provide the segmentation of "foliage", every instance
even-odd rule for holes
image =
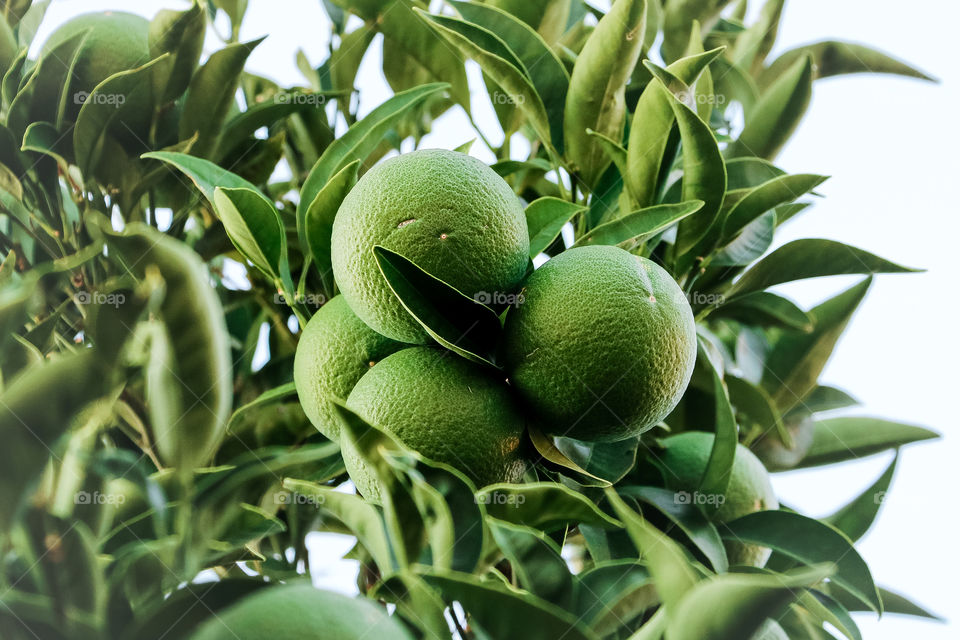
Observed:
[[[246,3],[215,0],[157,14],[150,26],[150,63],[112,76],[91,90],[73,123],[64,107],[72,100],[52,65],[26,55],[48,2],[4,1],[0,32],[0,276],[2,568],[0,622],[6,638],[188,637],[198,625],[258,587],[311,573],[305,537],[316,530],[355,536],[361,594],[396,605],[396,617],[418,637],[529,638],[742,638],[775,624],[790,638],[861,637],[848,611],[934,616],[877,583],[852,544],[874,523],[897,461],[866,491],[833,516],[818,521],[786,509],[756,513],[720,526],[666,490],[655,460],[666,429],[717,432],[701,492],[722,497],[737,441],[752,447],[771,470],[839,463],[937,436],[924,428],[858,415],[845,391],[819,384],[820,374],[875,274],[912,271],[861,249],[822,239],[799,240],[770,251],[777,228],[804,210],[825,176],[787,173],[772,162],[802,119],[820,78],[862,71],[930,78],[896,59],[860,45],[825,40],[771,58],[783,1],[767,0],[754,24],[744,24],[747,1],[617,0],[607,15],[581,0],[545,0],[427,3],[417,0],[323,0],[333,37],[328,57],[318,66],[299,55],[304,86],[284,87],[243,69],[258,43],[237,40]],[[526,208],[534,254],[556,255],[568,244],[559,235],[570,224],[575,244],[614,244],[662,264],[686,292],[697,316],[700,349],[693,382],[665,425],[629,442],[593,445],[529,431],[531,465],[524,483],[477,488],[455,470],[419,457],[341,407],[343,437],[367,443],[359,449],[386,489],[379,507],[337,488],[347,479],[338,447],[313,430],[296,401],[291,379],[298,328],[336,291],[330,268],[330,228],[340,202],[363,171],[410,139],[417,146],[435,118],[454,109],[470,115],[470,91],[488,95],[505,136],[499,146],[475,131]],[[395,293],[439,343],[492,367],[504,304],[480,305],[385,248],[376,255]],[[382,43],[382,71],[395,94],[360,119],[356,110],[356,69],[377,35]],[[859,273],[865,280],[810,310],[770,289],[794,280]],[[722,541],[733,537],[775,550],[764,569],[728,566]],[[118,104],[148,97],[152,110],[147,138],[122,132]],[[199,64],[205,32],[219,12],[230,26],[222,45]],[[69,66],[83,45],[75,38],[50,53]],[[469,86],[465,60],[479,64],[485,86]],[[49,87],[62,91],[52,112]],[[485,331],[458,339],[479,322]],[[258,344],[270,355],[254,362]]]

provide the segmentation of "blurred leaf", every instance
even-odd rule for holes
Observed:
[[[522,62],[504,41],[497,35],[485,28],[471,22],[447,16],[429,14],[418,9],[417,11],[437,33],[465,56],[474,60],[491,80],[508,95],[509,104],[515,105],[526,117],[530,125],[549,149],[555,144],[552,138],[550,120],[543,102],[532,80],[527,74]]]
[[[423,270],[407,258],[384,247],[377,245],[373,250],[378,265],[390,288],[406,309],[438,343],[467,359],[483,364],[494,366],[496,346],[501,327],[499,319],[494,311],[476,299],[471,298]]]
[[[82,351],[77,353],[64,355],[47,364],[31,367],[7,386],[0,397],[0,435],[5,443],[0,452],[0,528],[6,531],[14,520],[24,495],[30,490],[53,452],[56,440],[70,428],[72,420],[84,407],[107,391],[109,382],[92,351]]]
[[[546,250],[560,234],[562,227],[579,213],[584,211],[586,207],[554,197],[542,197],[533,201],[526,207],[525,212],[530,242],[530,250],[529,254],[531,258]]]
[[[767,0],[763,5],[757,17],[747,30],[741,33],[737,38],[730,54],[733,64],[745,70],[754,75],[760,70],[776,39],[781,15],[785,0]]]
[[[663,41],[661,45],[661,53],[665,61],[671,62],[682,55],[688,43],[691,23],[695,20],[706,27],[715,23],[724,7],[729,4],[731,0],[669,0],[663,3],[664,8],[663,17]]]
[[[328,297],[333,297],[334,285],[332,274],[331,249],[332,229],[335,216],[344,198],[356,183],[360,160],[355,160],[345,166],[328,181],[303,211],[303,218],[299,227],[306,241],[305,246],[319,272]]]
[[[246,413],[267,405],[272,404],[296,394],[296,387],[294,382],[289,382],[264,392],[255,399],[239,407],[232,414],[226,427],[229,432],[241,419]]]
[[[786,332],[776,340],[767,359],[763,380],[765,388],[770,392],[776,404],[784,413],[799,403],[816,385],[818,379],[850,319],[862,301],[871,284],[871,279],[867,279],[810,310],[809,314],[813,323],[813,329],[808,332]]]
[[[697,584],[699,577],[688,561],[685,553],[681,547],[666,535],[654,527],[627,505],[612,488],[607,488],[605,493],[616,513],[623,522],[629,535],[645,561],[670,618],[684,597]]]
[[[822,564],[778,575],[757,575],[729,574],[711,577],[695,586],[677,605],[672,615],[669,610],[666,637],[670,640],[724,640],[730,638],[750,638],[768,617],[776,618],[778,613],[799,596],[803,588],[817,583],[830,576],[833,568],[831,564]]]
[[[619,527],[619,522],[605,513],[592,501],[585,496],[559,483],[540,482],[524,484],[493,484],[477,491],[477,501],[485,506],[488,514],[500,520],[549,532],[582,523],[591,524],[603,527]]]
[[[204,64],[193,75],[183,99],[183,107],[179,122],[180,140],[188,139],[197,133],[198,137],[191,150],[194,155],[206,157],[212,154],[217,145],[222,126],[232,106],[236,104],[236,94],[243,69],[250,54],[263,41],[264,37],[245,43],[233,43],[211,54]]]
[[[206,27],[206,19],[203,8],[197,0],[193,0],[189,9],[182,11],[163,9],[158,12],[151,21],[149,31],[149,45],[151,59],[168,52],[173,54],[154,70],[153,93],[158,104],[163,105],[180,97],[189,86],[192,75],[198,64],[202,52]]]
[[[822,625],[825,622],[830,624],[850,640],[863,640],[859,629],[846,609],[831,597],[815,589],[809,589],[799,594],[798,603],[803,608]]]
[[[642,564],[633,560],[619,560],[599,563],[577,575],[576,580],[577,601],[572,611],[599,635],[606,636],[629,624],[646,610],[658,604],[659,599],[648,571]]]
[[[831,515],[822,520],[833,526],[848,536],[854,544],[867,532],[875,520],[889,488],[899,457],[899,452],[893,459],[881,476],[860,495]]]
[[[578,239],[575,246],[594,244],[614,245],[633,240],[638,242],[664,230],[701,209],[704,204],[702,200],[693,200],[674,204],[663,204],[643,208],[599,225]]]
[[[563,124],[565,153],[569,159],[574,173],[589,187],[594,186],[610,161],[598,143],[587,134],[588,128],[616,141],[622,140],[626,115],[625,88],[642,49],[647,0],[615,0],[610,10],[601,18],[580,52],[574,65],[567,95]]]
[[[896,614],[914,616],[944,622],[945,620],[939,616],[930,612],[916,604],[906,597],[883,587],[879,587],[879,591],[883,605],[883,614]],[[839,589],[830,594],[845,608],[851,612],[860,612],[869,610],[862,602],[846,592]]]
[[[863,250],[831,240],[809,238],[792,241],[780,247],[765,257],[748,270],[734,285],[728,293],[728,299],[763,290],[778,284],[811,278],[834,275],[917,272],[917,270],[898,265]]]
[[[797,468],[809,467],[860,458],[915,442],[939,438],[940,434],[922,427],[875,418],[850,416],[815,420],[813,444]]]
[[[86,177],[95,169],[103,151],[104,139],[110,127],[124,112],[123,105],[150,103],[154,68],[165,61],[168,53],[135,69],[114,74],[98,85],[85,99],[77,117],[73,132],[73,146],[77,165]],[[117,96],[124,96],[123,102],[117,102]]]
[[[805,312],[788,299],[766,291],[758,291],[737,298],[728,303],[724,302],[710,315],[718,317],[730,318],[742,323],[753,326],[775,326],[798,331],[810,331],[813,327],[812,318]]]
[[[186,408],[174,424],[153,425],[154,431],[165,430],[170,437],[170,448],[164,447],[159,451],[162,458],[185,469],[191,469],[207,461],[224,434],[231,408],[233,379],[229,345],[222,307],[216,291],[209,285],[209,272],[199,256],[186,245],[142,223],[129,223],[123,233],[109,233],[108,244],[116,250],[113,254],[124,270],[142,280],[150,270],[158,270],[165,284],[166,294],[159,306],[159,315],[171,339],[173,374]]]
[[[932,77],[884,53],[860,44],[831,40],[827,40],[792,49],[785,52],[760,74],[758,81],[761,86],[767,86],[783,75],[799,58],[809,55],[813,59],[815,79],[843,74],[862,73],[881,73],[901,75],[931,81],[936,81]]]
[[[573,576],[560,554],[560,549],[554,541],[542,532],[536,529],[491,519],[490,523],[494,539],[509,561],[514,574],[521,587],[550,603],[557,605],[566,611],[570,610],[573,604],[574,588]]]
[[[532,640],[555,640],[562,637],[566,640],[587,640],[597,638],[594,633],[584,628],[573,615],[557,605],[527,593],[509,589],[506,585],[493,581],[480,582],[473,575],[456,572],[423,574],[424,580],[439,590],[446,600],[459,602],[477,625],[492,638],[512,638],[516,629],[522,628],[525,638]]]
[[[755,512],[719,526],[721,538],[765,546],[794,560],[813,566],[822,563],[834,563],[837,572],[831,577],[831,581],[849,591],[879,614],[882,610],[878,592],[867,565],[846,536],[822,522],[792,512],[767,510]]]
[[[620,495],[633,497],[644,503],[652,506],[666,517],[683,532],[683,533],[707,559],[717,573],[727,572],[728,563],[722,542],[716,528],[698,507],[691,504],[678,502],[676,492],[658,487],[628,486],[617,489]]]
[[[803,408],[814,413],[848,407],[860,404],[860,402],[846,392],[838,388],[824,385],[817,385],[803,400]]]
[[[523,70],[541,99],[550,124],[551,139],[558,152],[563,153],[563,117],[567,91],[570,79],[566,69],[554,52],[535,30],[513,15],[494,6],[456,0],[448,2],[466,20],[486,29],[503,40],[523,66]]]
[[[730,158],[749,156],[771,159],[777,155],[799,124],[805,113],[811,97],[813,76],[812,59],[808,54],[798,59],[787,69],[764,91],[751,112],[747,115],[745,126],[737,139],[726,148],[725,155]]]

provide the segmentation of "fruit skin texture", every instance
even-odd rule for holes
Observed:
[[[364,175],[345,198],[335,218],[332,234],[332,266],[338,286],[358,316],[380,334],[408,343],[429,344],[429,335],[404,309],[381,275],[372,251],[379,244],[408,258],[424,270],[472,297],[479,292],[511,292],[524,276],[528,263],[529,242],[524,209],[508,184],[484,163],[467,155],[445,150],[420,150],[383,161]]]
[[[296,638],[306,640],[360,640],[364,638],[381,638],[385,640],[413,640],[413,636],[400,623],[371,601],[363,598],[354,598],[333,592],[316,589],[307,583],[262,588],[213,616],[200,626],[192,640],[271,640],[283,638]]]
[[[150,60],[148,35],[149,21],[142,16],[120,11],[107,11],[83,14],[67,22],[52,33],[42,47],[41,56],[46,54],[68,39],[89,29],[68,84],[61,89],[68,92],[66,118],[71,121],[75,121],[82,105],[73,98],[79,92],[90,93],[100,83],[113,74],[139,67]],[[152,104],[136,104],[128,102],[122,105],[123,119],[138,134],[144,132],[152,111]],[[63,75],[67,77],[69,60],[63,62]]]
[[[639,434],[663,419],[680,399],[690,379],[696,355],[695,319],[682,291],[667,272],[653,262],[610,245],[572,248],[546,262],[529,277],[523,288],[524,302],[507,313],[502,357],[512,383],[548,432],[588,441],[615,441]]]
[[[313,425],[326,437],[335,441],[339,440],[340,424],[330,397],[345,401],[360,378],[382,359],[405,346],[373,331],[353,313],[343,296],[339,294],[321,307],[306,325],[299,340],[294,363],[294,378],[301,406]]]
[[[770,481],[769,475],[760,460],[745,446],[738,444],[730,479],[723,504],[714,512],[706,511],[712,521],[719,523],[727,522],[757,511],[779,509],[779,504]],[[662,443],[666,450],[657,456],[657,466],[661,466],[667,487],[675,491],[686,491],[692,495],[698,486],[708,462],[715,435],[700,431],[690,431],[665,438]],[[730,564],[740,564],[762,567],[771,554],[769,549],[756,545],[727,541],[725,545]]]
[[[447,464],[463,473],[479,486],[500,482],[517,482],[526,468],[520,450],[524,424],[505,383],[495,375],[451,353],[428,347],[410,347],[388,356],[361,378],[347,400],[347,406],[368,422],[391,433],[402,443],[427,458]],[[379,502],[379,484],[374,474],[366,467],[349,441],[343,439],[341,445],[345,466],[358,491],[370,501]]]

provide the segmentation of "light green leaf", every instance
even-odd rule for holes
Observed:
[[[279,214],[273,204],[257,190],[245,188],[229,188],[217,187],[214,191],[214,208],[221,220],[228,235],[241,254],[266,275],[277,278],[282,268],[281,263],[286,261],[286,248],[285,235]]]
[[[849,416],[817,420],[814,425],[813,444],[797,468],[816,466],[865,457],[887,450],[900,447],[915,442],[939,438],[940,434],[919,426],[891,421],[877,418]]]
[[[206,28],[206,17],[200,3],[194,0],[189,9],[182,11],[163,9],[158,12],[151,21],[149,31],[149,44],[151,59],[168,52],[173,54],[154,69],[153,92],[158,104],[163,105],[180,97],[187,88],[201,56]]]
[[[640,241],[660,232],[701,209],[704,203],[700,199],[673,204],[655,205],[638,210],[600,225],[578,239],[575,246],[594,244],[614,245],[631,240]]]
[[[500,520],[549,532],[583,523],[609,528],[621,526],[618,521],[605,513],[592,501],[585,496],[559,483],[540,482],[523,484],[492,484],[481,489],[476,493],[478,503],[485,505],[488,514]]]
[[[360,160],[355,160],[345,166],[328,181],[303,212],[304,217],[300,225],[306,242],[305,246],[321,276],[321,280],[328,296],[333,297],[334,285],[332,274],[331,253],[332,231],[334,219],[344,198],[356,183]]]
[[[214,201],[214,192],[217,187],[233,189],[245,188],[251,190],[256,190],[255,185],[210,161],[183,153],[164,151],[144,153],[141,158],[160,160],[178,169],[188,177],[213,207]]]
[[[867,532],[875,520],[881,506],[884,501],[895,471],[899,457],[898,453],[880,477],[857,497],[823,520],[844,533],[855,543]]]
[[[795,174],[776,177],[754,188],[736,203],[726,216],[723,227],[725,242],[729,241],[753,220],[783,204],[788,203],[809,192],[825,181],[828,177],[809,174]]]
[[[542,197],[532,202],[526,207],[525,212],[530,242],[530,258],[534,257],[548,248],[559,235],[563,226],[579,213],[584,211],[586,207],[554,197]]]
[[[264,392],[251,401],[237,408],[230,417],[227,427],[228,432],[235,426],[246,413],[280,401],[296,394],[296,387],[294,382],[289,382]]]
[[[738,443],[738,429],[734,414],[721,373],[711,363],[708,356],[708,348],[701,337],[698,341],[698,357],[706,366],[711,376],[714,400],[715,435],[710,455],[698,488],[702,493],[714,495],[725,495],[729,482]],[[713,508],[718,508],[720,504],[715,504]]]

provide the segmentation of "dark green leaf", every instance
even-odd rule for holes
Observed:
[[[645,566],[633,560],[618,560],[600,563],[577,575],[577,601],[573,611],[594,631],[603,636],[613,633],[659,602],[655,587]]]
[[[531,443],[543,462],[554,467],[562,473],[573,478],[579,483],[585,486],[608,486],[612,483],[606,479],[596,476],[580,466],[559,449],[552,438],[544,434],[538,426],[532,423],[527,425],[527,432]]]
[[[542,482],[525,484],[496,484],[485,487],[477,492],[477,501],[485,506],[488,514],[500,520],[549,532],[582,523],[591,524],[603,527],[617,527],[620,523],[605,513],[592,501],[585,496],[559,483]]]
[[[803,400],[803,409],[814,413],[843,408],[860,404],[858,400],[839,388],[822,385],[817,385]]]
[[[706,346],[702,339],[698,339],[698,358],[706,365],[712,380],[712,391],[714,399],[715,436],[710,455],[698,489],[705,494],[718,495],[725,495],[730,479],[730,475],[738,444],[738,429],[734,414],[721,374],[709,360]]]
[[[798,467],[809,467],[860,458],[915,442],[939,438],[939,434],[922,427],[875,418],[853,416],[822,419],[815,422],[813,445]]]
[[[879,590],[883,604],[884,614],[894,614],[914,616],[944,622],[943,618],[928,611],[904,596],[881,586]],[[831,594],[840,604],[850,612],[857,612],[869,610],[859,600],[842,590],[834,590],[837,592]]]
[[[758,291],[737,298],[728,303],[721,304],[711,315],[719,317],[730,318],[751,326],[775,326],[800,331],[809,332],[813,327],[812,318],[795,304],[791,301],[781,296],[765,291]]]
[[[788,203],[809,192],[825,181],[828,177],[809,174],[795,174],[778,176],[754,188],[735,204],[726,216],[723,227],[724,236],[728,241],[732,238],[751,222],[780,205]]]
[[[556,437],[555,442],[558,449],[569,459],[577,465],[590,473],[614,483],[623,478],[634,466],[640,441],[640,437],[609,443],[590,443],[564,437]]]
[[[569,611],[573,603],[573,577],[560,553],[560,549],[554,541],[541,531],[528,527],[515,525],[492,518],[490,524],[494,539],[499,547],[510,562],[514,575],[522,588],[543,599]]]
[[[331,260],[332,229],[335,216],[344,198],[356,183],[360,160],[355,160],[344,167],[329,180],[303,212],[302,228],[307,248],[319,272],[327,294],[332,296],[334,289]]]

